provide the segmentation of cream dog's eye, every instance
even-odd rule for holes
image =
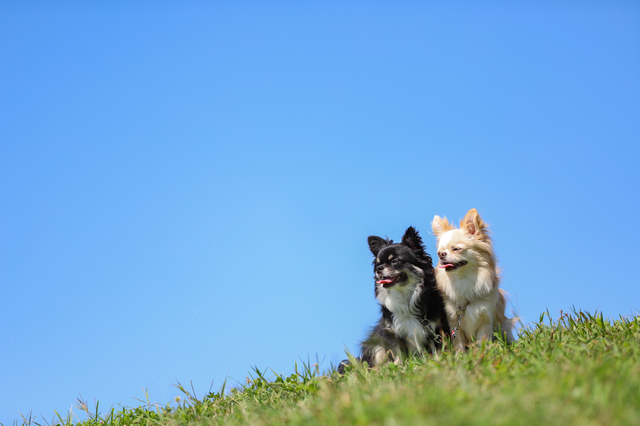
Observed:
[[[462,249],[458,247],[455,247],[451,250],[454,251],[459,251]]]

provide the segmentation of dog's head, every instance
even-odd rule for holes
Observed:
[[[460,224],[460,229],[454,228],[453,224],[448,221],[446,217],[443,219],[435,215],[432,225],[433,232],[437,239],[437,251],[439,259],[438,267],[448,272],[463,270],[469,265],[477,265],[494,261],[488,226],[481,218],[476,209],[470,209]]]
[[[413,227],[408,227],[400,243],[394,244],[392,240],[382,238],[375,236],[368,237],[369,247],[374,256],[374,269],[376,288],[382,287],[388,289],[398,286],[404,286],[417,283],[424,280],[426,274],[433,273],[432,258],[426,253],[421,238],[418,233]]]

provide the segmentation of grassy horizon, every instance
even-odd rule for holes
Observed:
[[[344,376],[337,374],[333,366],[323,372],[309,361],[294,364],[294,373],[287,376],[254,368],[245,383],[228,390],[226,381],[221,388],[200,398],[180,384],[175,385],[184,394],[173,404],[158,405],[146,400],[138,407],[109,408],[105,413],[79,399],[77,408],[86,418],[79,419],[76,413],[58,414],[50,421],[39,421],[28,416],[22,419],[22,425],[178,425],[187,424],[218,425],[343,424],[366,425],[438,424],[459,425],[467,424],[490,425],[536,424],[627,425],[640,424],[640,316],[621,317],[617,320],[605,319],[602,314],[573,310],[554,321],[548,312],[541,314],[539,322],[521,328],[518,341],[510,345],[500,341],[472,346],[467,353],[456,353],[446,350],[434,357],[413,358],[400,365],[389,363],[371,370],[357,364],[349,368]]]

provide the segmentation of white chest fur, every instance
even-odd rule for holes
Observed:
[[[445,301],[452,305],[450,308],[456,311],[473,301],[487,296],[492,293],[495,288],[497,288],[496,277],[482,269],[468,268],[467,273],[450,272],[440,269],[437,271],[436,276],[439,289],[444,293]]]
[[[408,285],[401,287],[396,287],[389,289],[381,289],[378,295],[379,302],[393,313],[393,322],[392,331],[399,337],[406,339],[407,343],[415,350],[422,349],[427,337],[424,328],[418,318],[418,313],[416,306],[420,291],[417,285]]]

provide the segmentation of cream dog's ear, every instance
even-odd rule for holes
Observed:
[[[432,228],[433,232],[438,240],[442,234],[450,230],[454,229],[451,223],[447,219],[446,217],[442,218],[440,218],[437,214],[432,221]]]
[[[488,228],[487,224],[483,221],[475,208],[471,208],[467,213],[460,223],[460,228],[463,229],[471,235],[477,237],[481,239],[485,239],[489,237],[488,232]]]

